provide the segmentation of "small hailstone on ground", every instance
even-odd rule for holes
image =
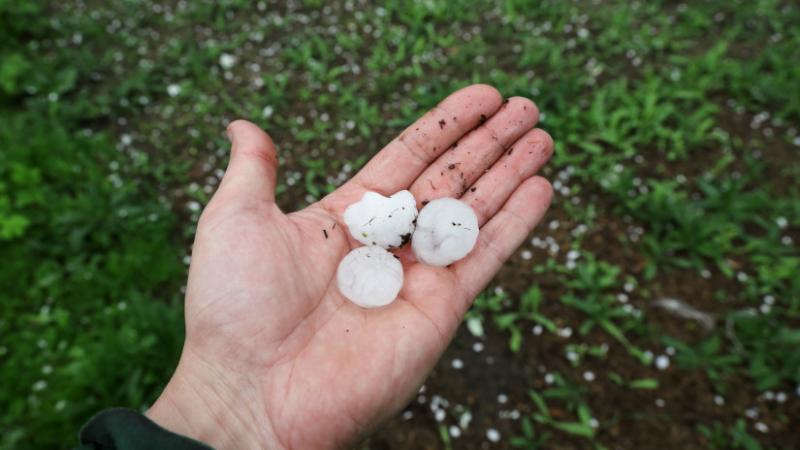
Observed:
[[[221,54],[219,59],[219,63],[222,68],[227,70],[228,69],[232,68],[236,61],[236,57],[233,55],[226,53],[222,53],[224,54]]]
[[[755,425],[755,429],[760,432],[763,433],[767,433],[769,430],[768,426],[765,423],[761,422],[757,422]]]
[[[435,420],[438,422],[442,422],[446,417],[446,413],[445,411],[441,409],[437,409],[434,414],[435,414]]]
[[[459,427],[463,430],[467,429],[472,419],[472,415],[469,411],[465,411],[459,418]]]
[[[475,342],[472,347],[474,352],[481,352],[484,348],[484,347],[483,343],[479,342]]]
[[[719,406],[721,406],[725,404],[725,399],[721,396],[719,395],[715,395],[713,399],[715,404]]]
[[[491,428],[486,431],[486,435],[487,439],[491,442],[499,442],[501,435],[499,431],[493,428]]]
[[[583,377],[586,381],[590,382],[595,380],[595,374],[591,371],[586,371],[583,373]]]
[[[499,394],[497,397],[497,399],[498,403],[503,404],[507,403],[508,399],[508,396],[504,394]]]
[[[468,330],[473,336],[477,337],[481,337],[484,335],[484,331],[481,319],[477,317],[471,317],[466,320],[466,325]]]
[[[167,86],[167,92],[170,97],[174,97],[180,94],[182,89],[180,85],[176,84],[171,84]]]
[[[451,425],[448,430],[450,437],[455,438],[457,438],[461,436],[461,430],[458,426],[452,425]]]
[[[354,249],[343,258],[339,265],[337,272],[337,281],[339,289],[344,296],[359,306],[366,308],[372,308],[386,305],[392,302],[397,296],[403,284],[403,266],[395,256],[384,249],[376,246],[367,246]]]
[[[462,360],[457,358],[452,360],[451,365],[454,369],[458,370],[464,367],[464,364]]]
[[[434,266],[446,266],[465,257],[473,248],[477,240],[479,229],[476,215],[470,206],[463,202],[452,198],[440,198],[430,202],[419,213],[412,241],[412,248],[417,259],[426,264]]]
[[[664,355],[658,355],[655,359],[655,366],[660,370],[664,370],[668,368],[670,364],[670,360],[668,356]]]
[[[413,196],[407,189],[396,193],[390,197],[386,197],[374,192],[366,192],[360,201],[352,204],[345,210],[343,218],[353,238],[366,245],[376,245],[383,248],[394,248],[399,247],[406,243],[414,231],[414,221],[417,216],[416,202]]]

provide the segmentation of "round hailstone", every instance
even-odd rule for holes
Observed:
[[[414,231],[414,222],[417,216],[416,202],[413,196],[407,189],[396,193],[390,197],[386,197],[374,192],[366,192],[360,201],[352,204],[345,210],[343,218],[353,238],[366,245],[378,246],[386,249],[400,247],[408,241]]]
[[[394,255],[382,248],[375,246],[367,246],[354,249],[345,256],[340,263],[337,272],[337,281],[340,292],[351,301],[357,305],[366,308],[373,308],[387,305],[395,299],[403,284],[403,268],[401,263]]]
[[[434,266],[446,266],[465,257],[473,248],[477,240],[479,229],[476,215],[470,206],[463,202],[452,198],[440,198],[430,202],[421,210],[417,218],[417,225],[413,235],[412,247],[417,259],[426,264]]]

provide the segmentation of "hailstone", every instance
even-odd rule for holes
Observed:
[[[420,212],[417,218],[416,230],[413,234],[412,243],[412,249],[417,259],[426,264],[434,266],[446,266],[466,256],[473,248],[477,240],[479,229],[476,215],[469,205],[453,198],[441,198],[429,202]]]
[[[345,210],[343,218],[353,238],[366,245],[378,246],[387,249],[400,247],[408,241],[414,231],[414,222],[417,216],[416,202],[412,194],[407,190],[403,190],[389,197],[385,197],[375,192],[366,192],[360,201],[352,204]]]
[[[403,284],[403,268],[401,262],[393,254],[378,246],[363,246],[350,251],[339,264],[337,272],[337,282],[340,292],[348,299],[357,305],[366,308],[373,308],[387,305],[395,300]]]

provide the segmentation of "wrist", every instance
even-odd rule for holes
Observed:
[[[240,377],[195,357],[190,350],[185,348],[178,367],[162,393],[146,414],[153,421],[165,429],[194,439],[212,446],[217,450],[250,448],[283,449],[272,430],[263,409],[255,405],[260,404],[261,394],[256,386],[244,377]]]

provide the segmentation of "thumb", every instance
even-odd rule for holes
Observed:
[[[270,137],[256,125],[244,120],[235,120],[228,126],[227,132],[232,144],[230,159],[226,172],[220,184],[218,192],[237,198],[247,197],[274,202],[276,179],[276,173],[278,161],[275,147]]]

